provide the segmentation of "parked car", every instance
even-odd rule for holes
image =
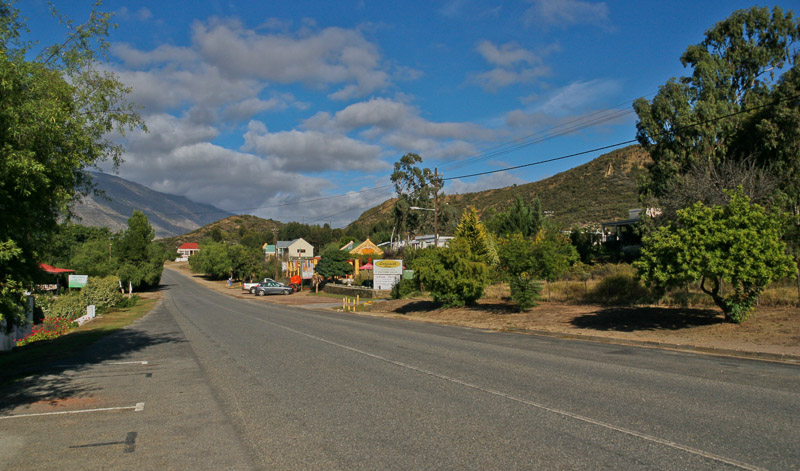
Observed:
[[[250,294],[254,294],[255,292],[256,287],[258,287],[261,283],[274,282],[276,281],[270,278],[264,278],[262,282],[251,283],[247,283],[243,284],[243,289],[249,290]]]
[[[269,294],[278,294],[287,295],[293,293],[294,291],[292,287],[286,286],[281,283],[273,281],[269,281],[260,283],[254,290],[254,294],[257,296],[263,296]]]

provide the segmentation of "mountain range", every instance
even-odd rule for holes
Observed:
[[[647,171],[646,167],[651,161],[649,154],[639,146],[634,145],[604,154],[585,164],[536,182],[477,192],[444,196],[441,201],[453,207],[459,215],[466,207],[475,207],[479,214],[505,209],[517,195],[527,199],[538,197],[546,214],[562,227],[595,226],[603,222],[626,218],[629,210],[638,207],[637,180]],[[184,197],[158,192],[136,183],[103,173],[93,173],[95,187],[103,193],[98,196],[88,196],[73,208],[83,225],[110,227],[114,232],[126,227],[127,221],[134,209],[143,210],[156,232],[157,238],[179,238],[193,241],[209,235],[215,226],[224,231],[240,230],[243,224],[252,231],[269,231],[284,226],[281,222],[243,215],[238,216],[210,205],[194,202]],[[363,227],[367,232],[378,223],[391,221],[394,199],[390,199],[364,212],[347,227]]]
[[[93,183],[97,192],[82,198],[72,206],[72,210],[77,218],[76,222],[86,226],[107,227],[116,232],[127,227],[127,221],[136,208],[144,213],[155,230],[156,238],[162,238],[180,235],[234,214],[209,205],[195,202],[183,197],[155,191],[145,186],[105,173],[91,172]]]

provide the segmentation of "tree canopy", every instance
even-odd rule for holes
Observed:
[[[759,165],[779,177],[781,189],[796,206],[800,202],[799,179],[800,173],[799,135],[800,109],[798,70],[800,54],[795,46],[800,37],[800,24],[791,11],[785,12],[779,8],[755,7],[737,11],[708,30],[701,44],[690,46],[681,57],[681,64],[692,69],[691,76],[670,79],[652,100],[640,99],[635,101],[634,108],[638,115],[637,138],[654,160],[642,191],[647,195],[662,197],[669,193],[671,186],[694,168],[711,169],[728,160],[754,159]]]
[[[691,207],[678,211],[678,219],[646,236],[642,257],[635,264],[643,279],[651,285],[662,289],[672,286],[679,286],[699,280],[701,288],[722,310],[727,320],[739,323],[747,318],[757,298],[767,284],[775,280],[791,275],[796,268],[794,261],[786,252],[786,247],[781,237],[786,220],[756,204],[751,204],[748,198],[739,190],[730,193],[730,202],[723,206],[706,206],[699,202]],[[723,294],[723,282],[729,284],[732,289]]]
[[[8,2],[0,0],[0,211],[4,215],[0,220],[0,307],[0,316],[11,324],[21,319],[23,290],[30,287],[38,272],[38,261],[57,225],[58,217],[66,212],[70,201],[79,193],[90,191],[90,178],[86,170],[109,158],[117,165],[121,162],[122,147],[111,140],[112,133],[143,127],[143,123],[134,106],[126,98],[128,90],[114,75],[97,66],[108,46],[106,41],[111,25],[109,14],[93,10],[88,20],[80,25],[64,20],[70,32],[63,40],[36,53],[33,44],[24,41],[25,26],[16,9]]]

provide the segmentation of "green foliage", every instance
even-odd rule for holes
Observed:
[[[591,228],[574,228],[570,233],[569,237],[572,244],[576,249],[582,263],[588,264],[593,262],[600,253],[601,247],[601,235]]]
[[[509,282],[512,298],[521,312],[535,306],[541,291],[541,284],[537,280],[537,262],[533,241],[525,237],[520,233],[513,233],[507,238],[501,239],[498,253],[499,257],[499,270],[503,275],[505,280]]]
[[[57,297],[50,308],[50,312],[46,317],[62,318],[64,319],[73,320],[86,314],[86,309],[87,305],[79,292],[72,292]]]
[[[69,37],[55,45],[46,48],[34,59],[29,43],[25,42],[20,33],[26,31],[16,9],[4,0],[0,5],[0,126],[0,206],[3,210],[0,226],[0,259],[3,274],[0,280],[0,316],[12,324],[19,321],[19,289],[31,286],[38,273],[37,262],[57,224],[58,217],[77,192],[88,192],[90,179],[85,170],[110,157],[116,166],[121,162],[121,146],[112,141],[113,132],[143,127],[140,116],[126,98],[128,91],[108,69],[97,66],[108,45],[105,39],[111,26],[110,15],[93,10],[87,22],[77,25],[67,22]]]
[[[651,101],[640,99],[633,104],[640,120],[637,124],[637,139],[650,153],[654,161],[642,191],[658,197],[668,194],[672,184],[694,167],[713,167],[727,160],[738,160],[753,156],[776,176],[791,178],[782,179],[784,190],[790,194],[794,204],[800,202],[797,182],[800,168],[797,156],[799,114],[797,100],[797,54],[791,45],[800,40],[800,25],[791,11],[784,12],[779,8],[754,7],[749,9],[736,11],[728,18],[713,26],[700,44],[689,46],[681,58],[681,63],[693,69],[691,77],[671,78]],[[783,77],[775,77],[782,71],[787,71]],[[789,97],[793,99],[781,102],[776,101]]]
[[[326,279],[336,277],[340,277],[352,274],[355,268],[346,261],[351,257],[346,251],[341,250],[335,246],[331,246],[321,254],[321,259],[317,264],[315,268],[315,272]]]
[[[700,280],[702,289],[722,310],[727,320],[739,323],[746,319],[757,297],[769,282],[794,274],[796,264],[786,252],[786,246],[781,239],[785,222],[777,215],[769,213],[759,205],[751,204],[740,190],[728,193],[731,199],[728,205],[707,207],[700,203],[679,211],[677,222],[659,228],[644,238],[645,245],[641,259],[634,264],[646,282],[660,289]],[[722,295],[722,282],[730,284],[732,288],[729,294]]]
[[[486,225],[491,231],[500,236],[507,237],[518,232],[524,237],[530,237],[538,233],[542,225],[544,217],[541,202],[539,198],[533,198],[529,203],[524,200],[522,196],[518,194],[511,205],[503,211],[497,213],[488,221]]]
[[[553,227],[549,227],[540,231],[533,245],[533,257],[535,261],[535,273],[542,279],[552,282],[559,278],[569,271],[570,267],[580,260],[576,249],[570,242],[568,237]]]
[[[631,265],[622,264],[620,265],[611,265],[606,268],[610,270],[592,289],[586,296],[586,300],[591,303],[613,306],[624,306],[651,303],[653,300],[653,295],[640,281]]]
[[[421,169],[416,165],[422,163],[422,158],[418,155],[410,152],[401,157],[399,161],[394,163],[394,170],[391,177],[398,198],[392,210],[394,222],[398,235],[416,232],[428,218],[433,218],[430,211],[411,210],[410,207],[417,207],[432,208],[431,198],[433,197],[435,189],[441,188],[442,184],[441,179],[436,177],[428,168]]]
[[[119,287],[119,278],[113,275],[105,277],[94,277],[90,276],[86,285],[80,290],[80,296],[85,306],[91,305],[95,305],[98,311],[103,312],[117,305],[121,301],[123,297]]]
[[[118,265],[118,276],[124,285],[130,283],[136,288],[157,286],[160,280],[163,269],[163,255],[160,244],[153,243],[155,233],[146,216],[141,211],[135,210],[128,222],[128,228],[120,235],[114,247]]]
[[[392,288],[391,293],[391,297],[394,299],[402,299],[415,296],[420,294],[419,286],[415,280],[401,279],[399,283],[395,284]]]
[[[415,278],[431,295],[434,300],[448,306],[460,306],[474,304],[483,294],[489,275],[487,266],[481,258],[472,252],[466,239],[453,239],[447,248],[427,248],[417,252],[417,256],[411,265],[415,273]]]
[[[477,211],[473,206],[464,211],[461,221],[458,225],[454,234],[455,238],[465,241],[473,255],[479,260],[493,266],[497,265],[498,261],[496,244],[484,224],[479,221]]]
[[[207,242],[199,245],[200,250],[189,258],[189,265],[192,272],[205,274],[214,279],[225,279],[231,276],[233,262],[228,251],[228,247],[225,243]]]

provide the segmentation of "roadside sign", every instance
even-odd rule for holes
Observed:
[[[68,288],[84,288],[88,281],[88,275],[68,275]]]
[[[403,265],[402,260],[375,260],[373,263],[373,286],[375,290],[391,290],[393,286],[399,282],[403,272]]]

